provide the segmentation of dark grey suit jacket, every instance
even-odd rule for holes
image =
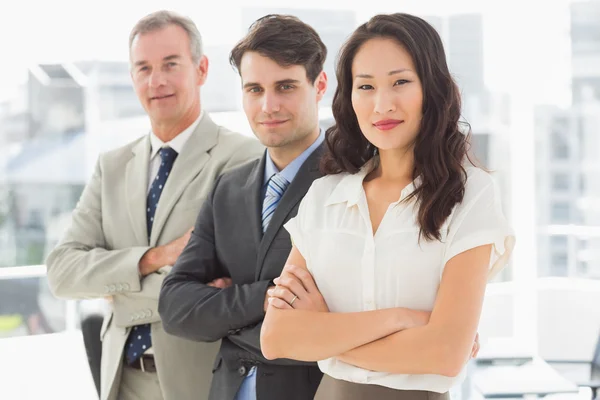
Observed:
[[[223,175],[216,183],[212,193],[202,207],[189,243],[163,284],[159,300],[159,310],[164,328],[168,333],[196,341],[212,342],[222,339],[220,350],[214,364],[210,400],[233,400],[250,367],[257,366],[257,400],[312,400],[320,382],[322,375],[316,364],[283,359],[265,360],[260,349],[260,330],[265,313],[263,308],[266,291],[272,279],[279,276],[291,249],[291,239],[283,225],[297,214],[298,206],[314,180],[321,177],[318,166],[324,147],[324,143],[306,160],[282,197],[264,236],[261,229],[262,192],[265,156]],[[224,276],[231,277],[234,285],[225,289],[210,288],[207,283]]]

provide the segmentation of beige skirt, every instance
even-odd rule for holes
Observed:
[[[325,374],[315,395],[314,400],[450,400],[448,392],[442,393],[414,390],[399,390],[377,385],[367,384],[361,384],[335,379]]]

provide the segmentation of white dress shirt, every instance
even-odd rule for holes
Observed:
[[[151,149],[149,170],[147,192],[150,192],[151,185],[157,174],[160,167],[161,161],[160,155],[158,153],[162,147],[169,147],[176,151],[179,155],[183,149],[185,144],[200,122],[204,115],[204,110],[201,110],[199,117],[187,128],[170,141],[166,143],[161,140],[152,131],[150,134]]]
[[[356,312],[397,307],[432,311],[443,271],[448,260],[462,252],[486,244],[493,244],[490,271],[495,273],[505,265],[514,241],[514,235],[503,215],[497,186],[489,174],[475,167],[465,167],[468,176],[463,201],[455,207],[441,228],[442,241],[418,241],[419,227],[414,199],[407,203],[401,201],[413,191],[419,179],[402,190],[400,199],[389,206],[374,236],[362,181],[378,161],[375,157],[356,174],[329,175],[315,181],[301,203],[297,216],[285,225],[295,245],[306,260],[308,268],[332,312]],[[318,362],[321,370],[334,378],[365,384],[375,384],[402,390],[424,390],[444,393],[464,378],[464,371],[455,378],[438,375],[412,375],[370,371],[331,358]]]
[[[151,149],[148,179],[147,192],[149,192],[153,181],[158,173],[162,159],[158,153],[162,147],[169,147],[176,151],[179,155],[183,149],[185,144],[200,122],[204,115],[204,110],[201,110],[199,117],[187,128],[170,141],[166,143],[157,137],[154,132],[150,132]],[[153,347],[149,347],[143,354],[154,354]]]

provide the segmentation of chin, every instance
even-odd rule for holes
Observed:
[[[366,136],[367,140],[381,151],[395,150],[399,150],[405,148],[409,145],[410,141],[404,139],[406,139],[404,135],[392,134],[376,132],[368,136]]]
[[[286,141],[280,138],[268,138],[264,139],[259,140],[263,146],[271,148],[277,148],[285,146],[287,143]]]

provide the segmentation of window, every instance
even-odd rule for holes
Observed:
[[[570,186],[570,176],[566,173],[561,173],[559,172],[552,175],[552,188],[557,191],[565,191],[569,190]]]
[[[564,202],[554,202],[551,207],[551,216],[550,216],[552,223],[563,224],[569,224],[571,217],[571,206],[568,202]]]
[[[570,151],[569,144],[566,137],[567,132],[563,132],[553,131],[551,135],[552,141],[551,145],[552,147],[552,156],[556,159],[565,160],[563,159],[568,159],[570,155]]]

